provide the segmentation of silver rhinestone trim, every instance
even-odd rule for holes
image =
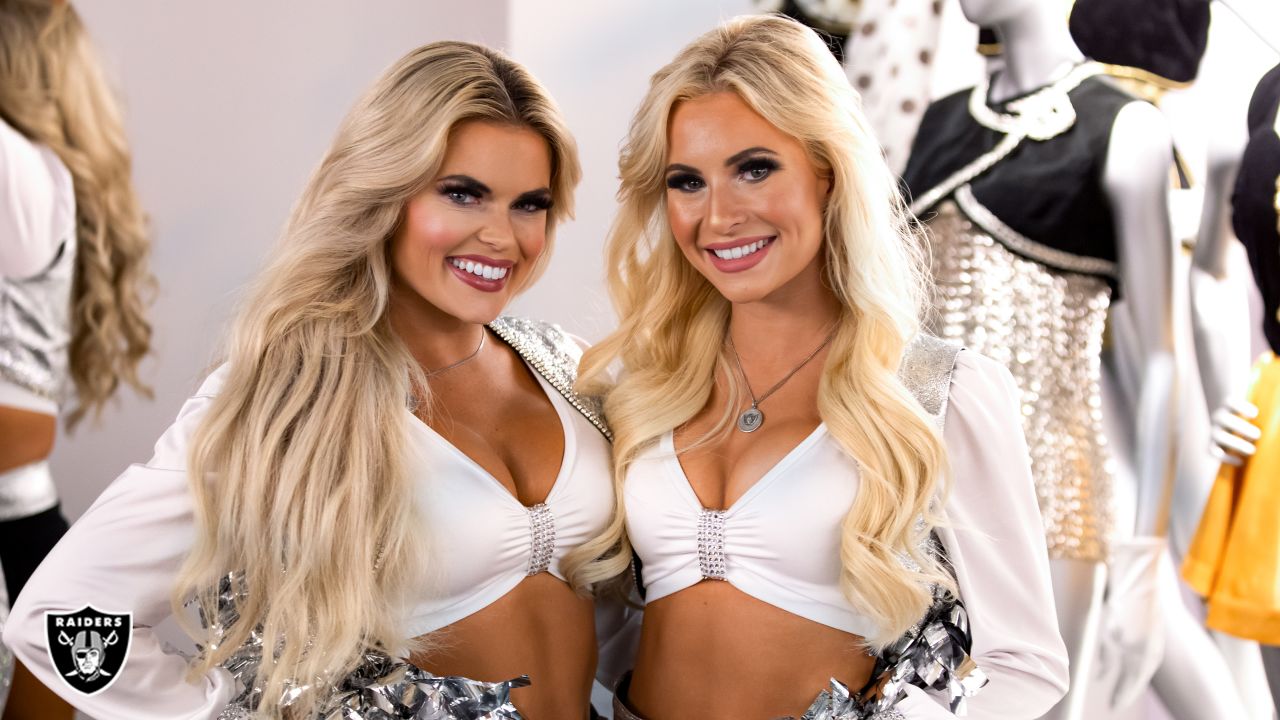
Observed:
[[[556,536],[555,517],[550,507],[545,503],[541,503],[534,506],[526,508],[529,518],[531,551],[527,575],[532,576],[548,570],[556,547]]]
[[[697,533],[699,566],[702,579],[709,580],[726,580],[726,562],[724,544],[725,517],[726,511],[702,508],[699,515]]]
[[[1011,153],[1024,138],[1019,135],[1006,135],[997,145],[912,202],[909,207],[912,214],[919,215],[928,210],[952,193],[958,187],[968,183],[987,171]]]
[[[1118,267],[1116,263],[1102,259],[1077,255],[1059,250],[1032,240],[1007,225],[976,199],[970,185],[966,184],[955,191],[955,199],[961,210],[977,225],[1014,252],[1046,265],[1071,272],[1118,277]]]
[[[577,368],[583,349],[558,326],[526,318],[513,316],[503,316],[488,324],[489,328],[524,359],[581,414],[599,430],[608,440],[612,441],[612,435],[605,419],[601,399],[578,394],[573,388],[577,375]]]
[[[1061,134],[1073,126],[1077,116],[1068,94],[1085,80],[1103,72],[1101,66],[1091,61],[1077,66],[1060,79],[1027,96],[1011,101],[1005,106],[1009,112],[997,112],[987,105],[989,90],[989,80],[985,75],[973,89],[969,101],[969,111],[975,121],[987,128],[1003,133],[1023,136],[1039,141],[1048,140]]]

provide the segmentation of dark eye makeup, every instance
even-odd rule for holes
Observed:
[[[767,157],[755,157],[741,162],[737,167],[738,176],[748,181],[755,182],[763,180],[780,168],[780,164],[775,160]]]
[[[452,175],[439,180],[437,190],[442,197],[459,206],[471,206],[493,195],[492,190],[485,184],[469,176],[463,175]],[[542,188],[521,194],[511,205],[512,209],[530,213],[544,212],[552,207],[553,203],[550,190],[546,188]]]
[[[693,192],[701,189],[706,184],[701,177],[695,173],[685,172],[680,172],[667,175],[666,184],[668,188],[685,192]]]
[[[737,178],[750,182],[760,182],[767,178],[782,167],[774,153],[766,148],[756,147],[737,153],[726,161],[726,166],[733,168]],[[695,192],[704,188],[707,182],[698,171],[690,166],[679,164],[673,164],[668,167],[668,174],[665,181],[667,188],[687,193]]]
[[[438,186],[438,193],[457,205],[472,205],[490,194],[490,189],[481,182],[467,176],[450,176],[440,180]]]
[[[549,190],[542,189],[535,191],[525,193],[516,199],[512,206],[515,209],[530,213],[535,213],[547,211],[553,206],[553,201]]]

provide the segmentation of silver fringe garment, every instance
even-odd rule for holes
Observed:
[[[437,676],[377,649],[368,649],[362,655],[356,668],[336,682],[322,683],[320,708],[314,720],[521,720],[521,716],[510,701],[510,690],[531,684],[527,676],[494,684],[455,676]],[[249,720],[261,702],[262,688],[254,682],[263,658],[263,640],[259,629],[255,629],[246,641],[222,664],[235,680],[240,691],[218,716],[218,720]],[[200,612],[201,622],[215,642],[239,617],[236,607],[246,591],[241,573],[233,573],[221,579],[216,606],[217,617],[209,618]],[[302,693],[313,688],[295,681],[287,684],[281,702],[282,709],[291,706]]]
[[[934,603],[926,614],[910,631],[879,654],[867,685],[855,694],[833,677],[830,689],[821,692],[800,720],[901,720],[904,716],[895,708],[911,685],[940,693],[946,698],[953,714],[965,714],[965,699],[974,695],[987,683],[987,677],[969,655],[971,636],[967,613],[961,601],[935,589]],[[941,430],[945,419],[953,369],[960,347],[922,333],[908,346],[898,376]],[[930,554],[943,555],[941,544],[931,535],[924,535],[925,551]],[[903,563],[911,567],[910,558],[904,554]]]
[[[1058,82],[1009,105],[1010,113],[999,113],[985,106],[986,82],[980,83],[970,96],[969,113],[980,124],[1005,135],[994,148],[915,200],[910,209],[928,224],[936,295],[930,331],[1001,362],[1010,370],[1020,391],[1023,421],[1050,557],[1104,562],[1112,527],[1112,468],[1102,421],[1101,351],[1112,290],[1104,278],[1117,276],[1114,262],[1076,255],[1043,245],[1009,227],[978,201],[968,184],[1000,163],[1025,140],[1048,140],[1074,127],[1077,117],[1067,92],[1100,71],[1096,64],[1086,63]]]
[[[45,398],[58,402],[62,400],[69,374],[70,311],[76,244],[73,237],[64,241],[56,257],[49,267],[32,277],[20,279],[0,277],[0,378]]]
[[[528,675],[494,684],[455,676],[437,676],[373,647],[364,651],[356,668],[336,682],[327,682],[317,720],[520,720],[521,716],[509,699],[512,689],[531,685]],[[582,348],[558,326],[526,318],[503,316],[487,326],[526,361],[608,439],[612,439],[599,399],[578,394],[573,390]],[[256,629],[244,643],[223,665],[237,681],[241,691],[219,716],[219,720],[248,720],[261,701],[262,688],[253,684],[263,656],[262,637]],[[217,602],[217,618],[200,618],[214,639],[225,634],[225,629],[237,620],[236,603],[245,593],[241,574],[234,573],[221,580]],[[309,686],[295,682],[289,683],[280,704],[286,708]]]
[[[46,269],[28,278],[0,278],[0,380],[57,403],[62,401],[68,386],[71,300],[76,244],[73,236],[63,242],[56,257]],[[57,504],[57,492],[46,463],[34,463],[0,474],[0,521],[27,517],[47,510]]]

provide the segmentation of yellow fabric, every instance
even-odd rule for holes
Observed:
[[[1273,645],[1280,645],[1280,359],[1268,352],[1254,366],[1249,400],[1260,409],[1255,423],[1263,431],[1255,453],[1241,469],[1223,463],[1219,471],[1182,570],[1183,576],[1198,593],[1208,598],[1207,626],[1233,635]]]

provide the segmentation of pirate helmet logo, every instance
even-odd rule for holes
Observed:
[[[94,695],[104,690],[114,682],[127,659],[132,631],[131,613],[109,613],[88,606],[71,613],[58,613],[50,611],[45,612],[48,653],[53,664],[66,684],[73,689],[86,695]]]

